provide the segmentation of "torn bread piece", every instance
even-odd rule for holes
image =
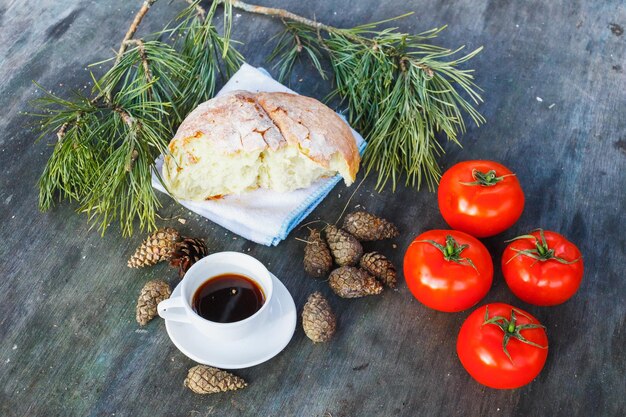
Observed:
[[[232,194],[236,194],[262,187],[280,192],[287,192],[307,187],[320,178],[333,176],[339,173],[348,186],[353,182],[359,167],[360,158],[355,138],[347,124],[332,110],[315,99],[288,93],[253,93],[245,91],[234,91],[201,104],[186,117],[169,145],[169,153],[165,157],[162,175],[166,186],[175,197],[190,200],[205,200]]]

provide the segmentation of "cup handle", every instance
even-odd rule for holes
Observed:
[[[178,296],[180,297],[170,298],[162,301],[158,304],[157,309],[159,316],[167,320],[178,322],[190,322],[189,317],[188,317],[184,308],[184,301],[182,296]]]

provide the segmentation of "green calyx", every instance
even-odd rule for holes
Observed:
[[[516,312],[529,319],[529,317],[519,310],[512,308],[510,320],[502,316],[497,316],[489,317],[488,306],[486,306],[484,321],[482,326],[489,324],[499,327],[504,333],[502,344],[503,350],[506,355],[513,364],[513,360],[507,349],[508,342],[512,338],[516,339],[523,343],[542,349],[547,349],[549,346],[542,346],[525,338],[520,332],[527,329],[541,328],[545,328],[545,326],[538,324],[530,323],[518,325],[517,322]]]
[[[485,186],[487,187],[494,186],[500,182],[505,178],[509,176],[513,176],[516,174],[510,174],[499,176],[498,177],[495,170],[490,170],[485,173],[476,169],[472,169],[472,176],[475,181],[471,182],[461,182],[461,184],[471,186]]]
[[[461,257],[462,252],[470,246],[467,244],[459,245],[456,241],[450,234],[446,236],[445,246],[433,240],[424,240],[419,242],[429,243],[441,251],[443,255],[445,260],[448,261],[463,265],[469,265],[476,270],[478,270],[470,258],[466,257]]]
[[[511,262],[516,256],[527,256],[534,259],[538,262],[544,262],[549,260],[553,260],[563,264],[570,264],[578,262],[580,258],[570,261],[564,259],[555,255],[555,251],[548,246],[543,229],[540,228],[535,230],[540,233],[540,239],[532,235],[523,235],[507,241],[507,243],[522,239],[529,239],[534,240],[535,245],[535,249],[526,249],[522,250],[514,248],[510,248],[517,253],[512,258],[507,261],[507,263]]]

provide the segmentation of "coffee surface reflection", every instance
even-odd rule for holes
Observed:
[[[198,315],[209,321],[220,323],[230,323],[243,320],[251,316],[261,309],[265,301],[265,295],[261,287],[251,279],[243,275],[237,274],[223,274],[208,279],[195,291],[192,301],[192,308]]]

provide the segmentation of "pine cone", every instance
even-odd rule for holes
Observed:
[[[157,316],[157,307],[158,303],[170,297],[171,291],[169,284],[162,280],[152,280],[145,284],[141,291],[137,302],[136,311],[136,321],[142,326],[146,325],[152,319]]]
[[[326,276],[331,269],[333,260],[327,244],[322,238],[319,231],[315,229],[311,229],[304,252],[304,268],[306,273],[314,277],[318,278]]]
[[[303,308],[302,315],[302,323],[305,334],[314,342],[326,342],[330,340],[334,334],[336,329],[336,319],[326,298],[319,292],[311,294]]]
[[[138,268],[153,265],[161,261],[170,259],[175,247],[176,242],[180,241],[180,234],[176,229],[167,227],[159,229],[150,235],[140,246],[131,257],[128,261],[127,265],[131,268]]]
[[[366,271],[359,268],[349,266],[345,266],[334,270],[330,275],[329,280],[329,284],[332,290],[339,296],[343,298],[356,298],[369,295],[376,295],[381,293],[383,289],[382,284],[378,282],[375,278]]]
[[[208,394],[224,392],[245,388],[247,384],[243,379],[225,371],[216,368],[203,365],[198,365],[193,367],[188,371],[188,375],[184,381],[184,386],[198,394]]]
[[[396,269],[392,262],[388,260],[385,256],[377,252],[365,253],[360,261],[359,266],[374,276],[387,286],[393,288],[396,286]]]
[[[326,239],[335,261],[339,266],[356,265],[363,253],[363,248],[356,238],[347,232],[334,226],[330,225],[326,227]]]
[[[208,249],[205,243],[202,239],[190,238],[184,238],[182,241],[177,243],[170,261],[170,266],[179,268],[179,275],[181,279],[193,264],[202,258],[208,255]]]
[[[390,222],[384,219],[364,211],[359,211],[348,214],[344,219],[343,228],[361,241],[370,241],[379,240],[397,237],[399,232],[396,226]]]

